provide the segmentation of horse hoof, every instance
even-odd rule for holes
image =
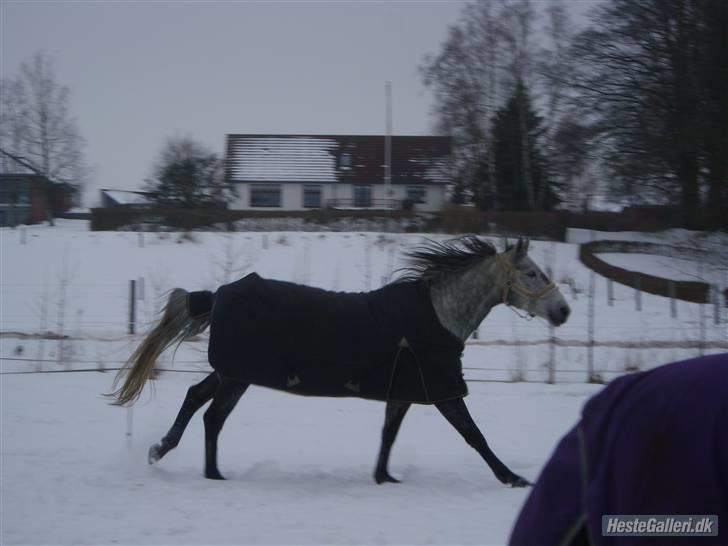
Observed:
[[[152,465],[159,461],[163,455],[161,451],[161,447],[160,444],[155,444],[150,447],[148,454],[148,464]]]
[[[524,478],[519,476],[515,475],[508,481],[508,485],[513,488],[520,487],[526,487],[534,485]]]
[[[401,481],[393,477],[387,472],[382,472],[384,473],[379,473],[375,474],[375,480],[377,484],[388,483],[401,483]]]
[[[205,476],[207,479],[216,480],[225,480],[225,478],[216,470],[212,471],[206,471]]]

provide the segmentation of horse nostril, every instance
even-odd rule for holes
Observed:
[[[570,308],[567,306],[565,305],[561,307],[560,310],[564,319],[564,320],[568,317],[570,313]]]

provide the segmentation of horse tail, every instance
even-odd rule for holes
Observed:
[[[145,336],[140,344],[122,367],[115,379],[112,387],[117,389],[109,395],[116,399],[114,405],[131,405],[138,399],[146,382],[153,374],[156,361],[162,352],[175,343],[179,346],[182,342],[203,332],[209,325],[214,295],[210,291],[188,292],[180,288],[175,288],[171,292],[161,318],[153,328]],[[125,380],[119,388],[116,387],[125,375]]]

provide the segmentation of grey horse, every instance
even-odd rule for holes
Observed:
[[[153,375],[155,362],[164,349],[200,333],[210,326],[209,360],[214,371],[190,389],[169,432],[149,450],[149,464],[155,463],[178,444],[193,414],[212,399],[204,415],[206,452],[205,477],[223,480],[217,465],[217,441],[224,422],[251,383],[301,395],[362,397],[386,402],[385,418],[374,478],[377,483],[398,482],[388,471],[389,455],[401,423],[412,403],[433,404],[479,454],[502,483],[519,488],[530,483],[513,472],[494,454],[469,413],[463,397],[467,394],[460,359],[465,341],[496,305],[504,304],[558,326],[566,322],[571,310],[557,287],[528,256],[529,241],[524,238],[500,253],[489,243],[471,235],[442,243],[430,241],[408,253],[410,265],[395,282],[372,292],[354,294],[338,293],[262,278],[254,274],[211,292],[190,292],[173,289],[160,321],[146,336],[115,379],[124,383],[113,393],[117,404],[128,405],[137,400],[147,380]]]

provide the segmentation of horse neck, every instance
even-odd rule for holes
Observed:
[[[502,286],[505,280],[505,273],[495,257],[485,259],[480,263],[461,272],[450,274],[435,282],[431,288],[432,303],[439,320],[446,329],[463,341],[467,339],[495,306],[502,302]]]

